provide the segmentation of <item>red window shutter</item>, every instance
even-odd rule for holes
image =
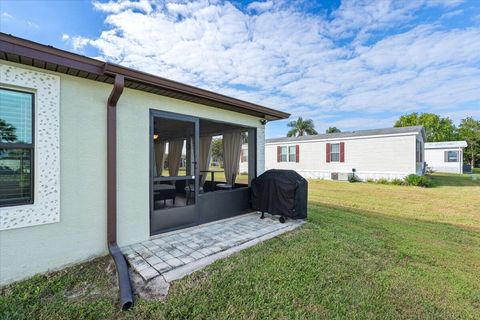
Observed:
[[[329,163],[330,161],[330,143],[326,143],[326,162]]]
[[[277,146],[277,162],[280,162],[281,160],[281,147],[279,146]]]
[[[344,162],[345,158],[345,147],[344,142],[340,142],[340,162]]]
[[[299,160],[299,145],[297,145],[295,146],[296,154],[295,152],[296,156],[296,161],[298,164]]]

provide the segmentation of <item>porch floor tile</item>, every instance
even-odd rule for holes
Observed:
[[[123,247],[121,249],[131,267],[146,281],[165,273],[205,258],[233,248],[273,233],[281,233],[283,229],[287,231],[305,222],[289,219],[283,224],[278,221],[278,217],[273,217],[267,214],[262,221],[259,213],[251,213],[240,216],[158,235],[145,242]]]

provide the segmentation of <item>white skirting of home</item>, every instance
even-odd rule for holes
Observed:
[[[375,180],[379,179],[384,178],[388,180],[397,179],[402,179],[412,173],[406,172],[392,172],[370,171],[356,171],[355,176],[362,180],[372,179]],[[295,171],[305,178],[310,179],[322,179],[331,180],[331,173],[337,173],[347,175],[353,173],[350,171],[341,171],[319,170],[311,170],[299,169]]]
[[[446,173],[453,173],[462,174],[463,172],[463,164],[458,165],[460,164],[455,163],[453,164],[457,164],[454,166],[448,165],[448,162],[447,165],[441,166],[443,165],[431,166],[429,164],[429,168],[435,172]]]

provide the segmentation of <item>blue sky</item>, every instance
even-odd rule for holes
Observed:
[[[360,0],[342,1],[199,1],[195,2],[175,1],[48,1],[0,0],[0,31],[42,43],[131,67],[289,112],[293,118],[300,116],[313,119],[319,133],[333,125],[344,131],[391,126],[400,115],[410,112],[434,112],[451,118],[457,123],[466,116],[480,117],[480,1],[438,0],[395,1],[391,0],[367,1]],[[268,123],[267,137],[284,136],[287,130],[286,121]]]

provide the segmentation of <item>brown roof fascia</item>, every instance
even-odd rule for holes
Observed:
[[[89,58],[66,51],[54,48],[53,47],[40,44],[27,40],[0,33],[0,51],[1,51],[35,59],[80,70],[99,75],[103,73],[105,62]]]

